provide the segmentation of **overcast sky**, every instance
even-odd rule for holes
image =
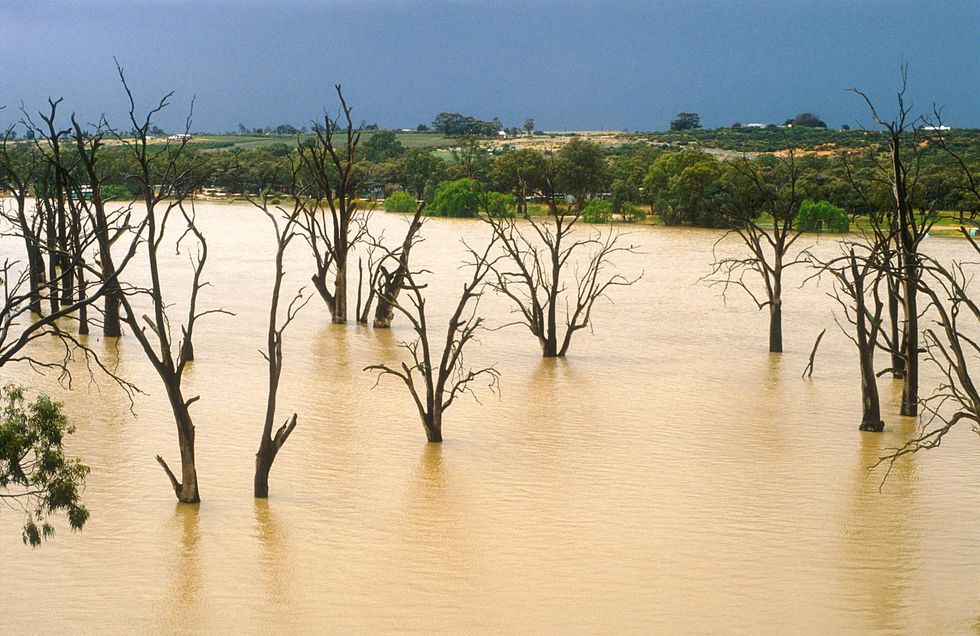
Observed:
[[[980,0],[903,2],[813,0],[673,1],[513,0],[126,0],[0,0],[0,104],[8,104],[0,119],[8,122],[22,101],[35,112],[48,96],[65,97],[65,106],[90,119],[103,112],[116,121],[126,113],[112,58],[117,56],[143,105],[175,89],[175,105],[158,122],[172,129],[183,119],[190,98],[197,95],[193,129],[215,131],[289,123],[300,127],[336,103],[332,85],[341,82],[357,119],[397,128],[427,123],[440,111],[455,111],[516,126],[532,116],[542,129],[664,129],[678,111],[699,112],[706,127],[753,122],[780,122],[802,111],[816,112],[832,127],[868,120],[862,103],[844,88],[863,87],[891,113],[903,58],[910,66],[910,96],[919,110],[930,111],[934,102],[945,106],[947,120],[955,126],[980,127]]]

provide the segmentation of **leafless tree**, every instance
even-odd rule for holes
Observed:
[[[335,119],[325,114],[322,123],[316,123],[313,128],[314,137],[311,143],[302,143],[299,148],[299,155],[313,187],[308,189],[312,196],[305,202],[302,220],[304,234],[316,261],[316,270],[312,278],[315,287],[327,305],[334,323],[345,323],[347,319],[347,280],[350,251],[367,235],[367,218],[355,198],[364,177],[359,170],[356,153],[361,134],[355,130],[351,117],[352,108],[347,105],[339,85],[335,85],[341,107],[341,114]],[[329,287],[329,277],[333,273],[333,288]],[[342,138],[341,145],[337,146],[338,137]]]
[[[955,262],[947,266],[926,255],[919,255],[920,274],[916,279],[917,290],[928,299],[934,327],[926,328],[923,333],[926,360],[934,364],[941,374],[940,384],[932,394],[920,402],[924,411],[919,433],[905,444],[882,457],[878,463],[887,462],[890,466],[900,457],[923,450],[938,447],[949,432],[961,423],[969,422],[976,433],[980,436],[980,393],[972,378],[976,365],[980,362],[980,345],[976,341],[977,329],[980,324],[980,307],[970,296],[969,287],[975,273],[975,263]],[[980,255],[980,248],[967,231],[963,233]]]
[[[29,307],[31,312],[41,314],[42,291],[46,284],[45,278],[44,247],[41,235],[44,220],[35,207],[29,205],[31,190],[39,170],[39,157],[32,143],[15,143],[16,131],[15,126],[9,126],[0,138],[0,183],[4,183],[11,191],[14,201],[14,209],[9,209],[0,202],[3,217],[9,222],[12,232],[20,236],[24,242],[26,251],[30,296]]]
[[[724,222],[729,230],[716,241],[712,269],[703,279],[711,285],[721,285],[724,297],[730,288],[735,287],[744,291],[760,310],[769,309],[769,351],[774,354],[783,352],[782,308],[783,274],[788,267],[804,263],[805,259],[791,255],[791,250],[802,234],[795,224],[805,195],[800,167],[795,158],[795,153],[791,147],[784,155],[775,157],[771,166],[746,157],[735,158],[729,162],[731,179],[726,188],[723,206]],[[717,246],[733,234],[747,247],[748,255],[723,258],[717,254]],[[757,283],[746,279],[746,275],[762,280],[764,296],[753,290]]]
[[[282,345],[284,332],[309,300],[309,296],[304,297],[302,289],[298,291],[286,309],[285,316],[280,324],[279,310],[284,270],[283,261],[288,245],[296,235],[298,220],[302,212],[302,204],[295,197],[292,210],[288,212],[283,208],[269,205],[267,196],[251,202],[261,209],[272,222],[276,239],[275,276],[271,295],[269,323],[267,334],[267,348],[262,354],[268,364],[269,384],[266,413],[262,435],[257,453],[253,487],[255,497],[262,498],[268,497],[270,471],[278,453],[297,425],[297,414],[293,413],[292,417],[274,431],[278,393],[283,361]]]
[[[128,202],[117,209],[109,209],[102,192],[103,176],[98,165],[107,123],[103,118],[93,131],[84,131],[73,113],[71,117],[72,129],[70,135],[75,145],[80,167],[84,174],[91,196],[83,196],[81,184],[75,183],[74,205],[87,217],[97,240],[100,279],[107,284],[102,318],[103,336],[116,337],[121,336],[120,306],[122,290],[116,274],[116,268],[112,253],[113,246],[129,227],[131,216],[131,206]]]
[[[208,253],[206,238],[196,224],[193,201],[189,199],[195,166],[181,162],[189,135],[174,143],[168,142],[162,150],[148,148],[148,137],[152,119],[168,105],[172,93],[167,94],[141,119],[136,116],[136,104],[121,67],[116,66],[129,101],[129,117],[132,128],[131,136],[115,135],[131,154],[138,167],[135,179],[139,186],[145,207],[145,249],[150,281],[146,287],[125,286],[121,298],[123,319],[139,343],[164,385],[176,423],[181,460],[181,479],[177,478],[160,454],[156,459],[167,474],[178,500],[183,503],[200,502],[195,456],[195,428],[189,409],[198,396],[186,398],[182,384],[183,376],[191,357],[191,343],[197,321],[204,316],[215,313],[228,313],[221,309],[203,310],[198,308],[199,293],[208,284],[202,279]],[[161,274],[159,254],[169,227],[177,215],[185,222],[185,231],[178,240],[178,250],[184,241],[195,243],[196,251],[191,255],[192,281],[187,304],[187,312],[181,328],[182,335],[178,344],[172,332],[171,305],[167,301]],[[140,313],[135,305],[138,300],[149,304],[149,313]],[[193,105],[184,126],[189,133]]]
[[[881,413],[876,371],[874,365],[874,354],[879,345],[885,303],[881,296],[881,287],[887,276],[887,267],[880,249],[885,243],[856,241],[845,241],[840,244],[840,255],[823,261],[808,251],[805,255],[817,270],[813,277],[829,274],[834,278],[834,291],[827,294],[836,301],[842,310],[842,316],[835,315],[835,321],[842,331],[857,347],[861,377],[862,417],[859,431],[881,432],[884,428]]]
[[[464,286],[459,300],[447,326],[445,339],[441,352],[432,341],[425,308],[426,302],[423,292],[425,285],[418,282],[417,278],[422,272],[406,272],[401,296],[389,299],[390,304],[410,322],[415,335],[415,340],[401,344],[409,352],[409,359],[396,366],[377,364],[368,366],[363,370],[378,372],[378,382],[385,375],[395,376],[405,384],[415,403],[428,441],[436,443],[443,441],[442,429],[444,413],[461,394],[473,393],[472,382],[486,378],[491,391],[496,392],[500,373],[493,366],[476,369],[465,366],[463,356],[464,350],[481,329],[484,320],[477,312],[484,281],[494,264],[490,257],[496,241],[492,239],[482,253],[471,250],[473,274]]]
[[[405,236],[399,248],[395,250],[389,250],[380,245],[381,237],[369,247],[367,292],[362,306],[363,270],[360,270],[357,306],[358,322],[367,323],[375,298],[378,302],[374,312],[373,327],[378,328],[390,328],[395,315],[395,308],[392,302],[396,301],[406,282],[406,275],[410,270],[410,257],[413,247],[420,241],[419,234],[423,221],[423,212],[426,205],[424,202],[419,205],[406,230]],[[381,252],[382,256],[375,261],[374,252]]]
[[[898,259],[902,292],[904,323],[903,336],[904,380],[901,407],[901,415],[915,416],[918,412],[919,398],[919,311],[917,303],[918,281],[920,274],[920,245],[938,217],[935,209],[918,205],[915,196],[920,166],[921,154],[919,124],[924,120],[920,117],[912,117],[912,106],[905,101],[907,86],[907,66],[903,65],[901,87],[897,95],[898,110],[895,117],[889,120],[880,115],[872,100],[864,93],[856,88],[849,89],[864,100],[874,121],[887,135],[889,150],[889,160],[886,170],[894,199],[896,212],[896,234],[898,241]]]
[[[86,308],[105,296],[118,282],[118,276],[136,254],[143,225],[137,224],[118,248],[118,263],[112,275],[101,278],[77,295],[60,297],[70,278],[84,280],[78,272],[94,273],[85,256],[97,250],[104,238],[91,226],[76,225],[77,231],[70,242],[41,240],[42,226],[54,227],[41,204],[28,205],[28,191],[33,185],[29,178],[42,179],[41,170],[67,172],[66,163],[52,163],[56,156],[50,147],[23,141],[15,152],[10,146],[12,135],[9,129],[0,150],[0,168],[14,187],[15,211],[6,210],[4,202],[0,201],[0,217],[8,226],[0,229],[0,234],[23,239],[29,248],[26,261],[4,258],[0,266],[0,366],[17,362],[26,363],[36,370],[55,370],[66,385],[71,385],[71,361],[82,358],[90,372],[98,367],[130,395],[138,389],[105,366],[97,353],[66,329],[66,321],[75,320]],[[61,356],[41,355],[30,346],[40,339],[55,339],[60,347]],[[41,313],[40,299],[52,298],[51,310],[47,314]],[[53,112],[45,117],[53,122],[58,102],[48,101]],[[45,258],[55,265],[45,277],[43,265]],[[47,198],[54,193],[41,193],[38,198]],[[25,153],[28,157],[15,157],[15,153]],[[62,249],[62,244],[70,244],[72,249]]]
[[[504,258],[494,260],[492,287],[512,301],[518,318],[513,324],[523,324],[538,339],[544,357],[566,357],[574,333],[592,325],[592,310],[598,300],[605,297],[611,288],[632,285],[642,276],[631,278],[612,271],[614,256],[622,253],[637,254],[635,246],[621,244],[624,235],[614,232],[589,231],[586,235],[578,228],[582,215],[579,206],[565,203],[552,185],[555,181],[550,176],[546,178],[548,216],[542,220],[526,214],[522,220],[483,211],[479,217],[491,227],[494,238],[500,245]]]

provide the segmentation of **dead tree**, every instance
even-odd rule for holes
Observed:
[[[282,283],[284,275],[283,262],[286,249],[296,234],[297,223],[302,210],[300,203],[295,203],[292,211],[288,212],[281,208],[271,210],[266,197],[259,201],[253,201],[270,219],[274,227],[277,248],[275,262],[275,274],[271,297],[269,322],[267,336],[267,349],[262,354],[268,364],[269,384],[266,413],[262,435],[257,453],[253,487],[255,497],[260,498],[268,497],[270,471],[278,453],[296,427],[298,414],[293,413],[292,417],[274,431],[278,393],[283,361],[282,345],[284,332],[300,310],[308,303],[309,297],[304,298],[302,288],[287,307],[285,317],[280,326],[279,321],[279,309]],[[285,216],[282,227],[277,216]]]
[[[145,224],[144,241],[150,281],[147,287],[125,286],[121,298],[122,318],[139,343],[164,385],[176,424],[181,461],[179,480],[160,454],[156,459],[166,473],[178,500],[183,503],[195,503],[200,501],[195,458],[195,428],[189,409],[198,396],[185,398],[182,381],[189,360],[187,343],[191,341],[198,319],[213,313],[229,313],[222,310],[200,310],[197,305],[200,292],[207,284],[202,277],[208,254],[206,240],[196,224],[192,201],[188,202],[194,165],[181,165],[189,134],[176,143],[168,142],[162,150],[149,149],[148,138],[152,119],[167,106],[172,93],[167,94],[141,119],[137,118],[135,101],[121,68],[116,66],[129,102],[129,117],[132,128],[131,136],[114,135],[125,146],[138,167],[135,177],[140,189],[145,207]],[[185,239],[196,243],[197,249],[190,259],[193,274],[185,318],[181,327],[182,336],[178,343],[171,331],[172,325],[160,269],[159,255],[167,231],[176,214],[186,223],[184,233],[178,241],[178,247]],[[149,313],[142,313],[136,306],[137,300],[149,304]],[[185,123],[185,132],[190,132],[190,113]]]
[[[476,369],[467,367],[463,359],[464,350],[482,328],[483,320],[477,312],[485,278],[494,266],[490,256],[496,241],[492,239],[482,253],[471,250],[473,274],[468,282],[464,284],[462,294],[448,323],[444,342],[441,351],[433,346],[425,309],[424,285],[415,280],[421,272],[406,272],[403,293],[397,298],[390,298],[388,302],[410,322],[415,335],[415,341],[400,343],[409,353],[409,361],[403,361],[397,366],[378,364],[368,366],[363,370],[378,372],[378,382],[384,375],[392,375],[402,380],[415,402],[428,442],[439,443],[443,440],[442,427],[445,412],[461,394],[468,393],[473,395],[472,382],[487,377],[490,390],[496,393],[500,374],[493,366]]]
[[[723,222],[729,230],[715,242],[714,257],[711,272],[703,279],[710,285],[721,285],[723,298],[731,287],[740,288],[751,298],[759,310],[769,309],[769,353],[783,352],[782,307],[783,276],[786,268],[806,262],[798,256],[790,257],[791,249],[802,234],[796,226],[796,220],[805,195],[802,175],[793,150],[789,149],[784,157],[774,157],[772,165],[763,165],[759,160],[742,157],[728,162],[731,178],[726,188],[723,205]],[[719,257],[716,246],[732,235],[736,236],[748,250],[747,256]],[[751,277],[761,279],[765,295],[761,296],[746,279],[747,273]]]
[[[120,307],[122,290],[116,274],[116,268],[112,254],[112,247],[128,227],[131,214],[129,204],[117,210],[108,210],[102,191],[103,178],[98,166],[99,152],[103,144],[106,124],[104,118],[94,131],[83,131],[73,112],[71,118],[72,128],[71,137],[76,146],[78,161],[85,176],[92,198],[83,196],[81,187],[75,186],[75,204],[88,218],[97,239],[100,278],[107,284],[102,315],[103,336],[116,337],[121,335]]]
[[[33,144],[17,144],[13,141],[16,135],[15,128],[11,125],[0,138],[0,183],[5,183],[10,190],[14,200],[14,209],[9,209],[0,202],[0,213],[9,223],[13,232],[21,237],[25,245],[27,261],[30,299],[29,304],[30,311],[36,314],[41,314],[42,293],[45,283],[44,247],[41,235],[43,223],[43,218],[34,206],[28,207],[32,187],[37,177],[39,158]]]
[[[923,119],[911,117],[912,107],[906,104],[904,99],[907,87],[907,66],[902,66],[902,87],[897,96],[898,112],[894,119],[888,121],[880,115],[872,101],[866,94],[855,88],[849,89],[864,100],[874,121],[886,134],[889,147],[887,173],[895,204],[899,267],[902,290],[904,325],[903,336],[904,379],[901,406],[901,415],[914,416],[918,413],[919,355],[919,311],[917,303],[918,279],[920,272],[920,245],[937,218],[936,210],[916,205],[915,195],[920,165],[920,142],[918,125]]]
[[[935,365],[941,375],[940,384],[930,396],[920,401],[924,412],[918,434],[901,447],[891,449],[876,465],[887,462],[890,467],[901,456],[938,447],[949,432],[962,423],[970,423],[974,431],[980,436],[980,391],[971,376],[980,362],[980,347],[975,338],[980,320],[980,306],[970,297],[969,285],[976,273],[967,264],[955,262],[949,265],[945,265],[925,255],[920,255],[921,275],[916,278],[917,290],[929,299],[929,311],[933,313],[935,327],[924,329],[925,359]],[[980,246],[964,231],[974,248],[980,254]]]
[[[827,294],[838,303],[842,311],[843,323],[840,316],[834,315],[835,321],[842,331],[855,345],[858,351],[861,380],[862,410],[861,431],[880,432],[884,429],[881,413],[876,371],[874,365],[874,353],[878,347],[882,324],[882,315],[885,304],[881,297],[880,289],[887,273],[878,244],[847,241],[841,244],[841,255],[827,260],[822,260],[809,253],[805,255],[818,270],[811,278],[827,273],[834,278],[834,291]],[[853,329],[854,334],[844,325],[846,321]]]
[[[325,114],[323,122],[313,124],[313,142],[300,144],[299,155],[312,186],[308,189],[311,196],[305,203],[302,221],[305,237],[315,258],[316,269],[312,278],[315,287],[329,309],[333,323],[347,323],[347,283],[349,255],[353,247],[365,237],[367,232],[367,220],[356,199],[363,177],[359,170],[356,153],[361,134],[355,130],[351,117],[352,110],[345,101],[340,85],[335,85],[341,107],[341,115],[334,119]],[[342,137],[342,144],[339,148],[334,142],[338,136]],[[331,273],[333,277],[332,290],[329,280]]]
[[[518,319],[511,324],[522,324],[537,338],[544,357],[566,357],[574,333],[592,325],[592,310],[598,300],[605,297],[612,287],[633,285],[643,274],[631,279],[618,273],[607,273],[613,266],[613,257],[620,253],[637,254],[635,246],[621,244],[622,233],[591,231],[585,237],[575,230],[583,214],[578,206],[565,203],[553,187],[554,179],[546,176],[548,216],[543,221],[526,214],[522,220],[482,211],[479,217],[491,227],[494,240],[500,244],[504,258],[494,261],[492,287],[513,302]]]
[[[373,322],[374,328],[390,328],[395,315],[395,303],[406,282],[406,277],[410,270],[410,256],[412,249],[419,241],[419,234],[423,221],[423,211],[427,205],[423,202],[418,207],[408,226],[404,239],[400,247],[393,252],[384,250],[384,255],[374,267],[368,266],[371,273],[371,283],[367,301],[362,310],[359,291],[358,304],[359,322],[366,323],[371,307],[371,300],[376,297],[377,301]]]

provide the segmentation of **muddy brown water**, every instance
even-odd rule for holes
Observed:
[[[707,272],[716,232],[637,227],[629,238],[644,255],[618,259],[622,271],[645,277],[596,309],[594,333],[577,333],[568,360],[542,360],[530,334],[518,327],[485,333],[467,358],[472,364],[495,363],[502,373],[501,398],[478,390],[482,405],[464,398],[447,412],[443,446],[427,445],[411,400],[398,383],[361,372],[367,364],[396,359],[409,332],[400,318],[391,332],[329,324],[323,303],[315,298],[287,334],[280,419],[298,411],[300,424],[272,468],[270,500],[252,499],[252,470],[262,421],[266,386],[263,347],[273,248],[267,220],[248,206],[199,204],[198,211],[211,248],[205,305],[236,312],[202,321],[186,380],[195,418],[202,505],[178,505],[154,454],[177,461],[176,435],[162,388],[131,337],[112,347],[93,336],[91,345],[149,394],[136,399],[134,416],[121,390],[78,371],[73,391],[19,366],[2,370],[1,376],[56,395],[78,428],[70,449],[92,468],[84,498],[92,517],[81,534],[60,526],[55,538],[36,551],[19,544],[19,514],[0,510],[0,633],[47,632],[263,633],[289,631],[784,633],[958,633],[980,630],[980,445],[972,432],[953,433],[940,449],[898,463],[880,490],[882,474],[867,470],[879,455],[913,435],[917,421],[897,416],[900,384],[881,379],[885,433],[859,433],[859,382],[853,346],[832,323],[828,284],[798,288],[804,272],[791,273],[785,300],[785,354],[767,354],[767,317],[736,293],[726,302],[697,279]],[[463,281],[461,238],[476,246],[486,239],[485,228],[475,221],[429,220],[414,257],[434,273],[427,293],[432,323],[442,325]],[[310,285],[306,246],[296,242],[288,255],[288,286]],[[508,304],[489,295],[481,307],[491,325],[508,322]],[[932,238],[926,249],[951,257],[967,254],[960,240]],[[812,381],[800,379],[815,335],[826,326]],[[397,240],[405,219],[378,214],[371,222]],[[172,283],[185,283],[186,255],[167,256]],[[830,254],[836,240],[824,237],[815,249]],[[927,370],[923,391],[936,376]]]

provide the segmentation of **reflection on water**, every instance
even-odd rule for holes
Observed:
[[[852,344],[835,330],[824,288],[786,283],[784,355],[768,355],[766,315],[736,296],[723,305],[715,291],[693,283],[706,272],[715,232],[638,227],[632,237],[646,255],[623,266],[649,274],[596,309],[596,334],[579,333],[568,360],[541,360],[537,342],[521,327],[487,332],[469,354],[473,365],[495,364],[502,372],[502,395],[459,400],[446,415],[443,446],[427,445],[412,400],[397,382],[362,372],[363,366],[404,356],[397,343],[412,337],[402,320],[390,331],[330,325],[320,299],[314,299],[287,334],[279,420],[296,410],[299,424],[271,471],[269,501],[251,498],[254,457],[264,415],[267,371],[261,355],[271,265],[266,220],[245,206],[199,206],[211,250],[204,304],[236,313],[201,322],[186,394],[202,396],[194,406],[203,504],[178,506],[153,455],[176,456],[175,428],[161,386],[131,337],[114,343],[88,338],[104,360],[143,389],[132,416],[127,396],[109,382],[90,385],[78,369],[74,392],[23,369],[4,369],[2,380],[15,379],[56,395],[78,426],[70,449],[93,467],[85,497],[93,516],[82,534],[61,529],[53,541],[34,552],[17,543],[19,518],[0,511],[0,632],[110,632],[537,631],[696,633],[960,633],[976,629],[980,603],[980,495],[975,471],[980,453],[973,435],[954,435],[937,451],[899,462],[879,493],[882,472],[866,470],[883,452],[913,435],[916,421],[898,416],[900,382],[880,379],[885,434],[861,434],[857,366]],[[473,246],[485,240],[483,224],[432,219],[414,256],[430,271],[427,309],[434,329],[445,322],[463,278],[461,235]],[[309,263],[298,243],[287,261],[287,289],[308,285]],[[511,320],[506,302],[489,294],[481,303],[491,327]],[[800,379],[816,333],[827,327],[812,379]],[[928,239],[932,253],[962,254],[959,240]],[[186,263],[174,255],[166,266],[178,284]],[[373,222],[394,228],[402,220],[376,215]]]

